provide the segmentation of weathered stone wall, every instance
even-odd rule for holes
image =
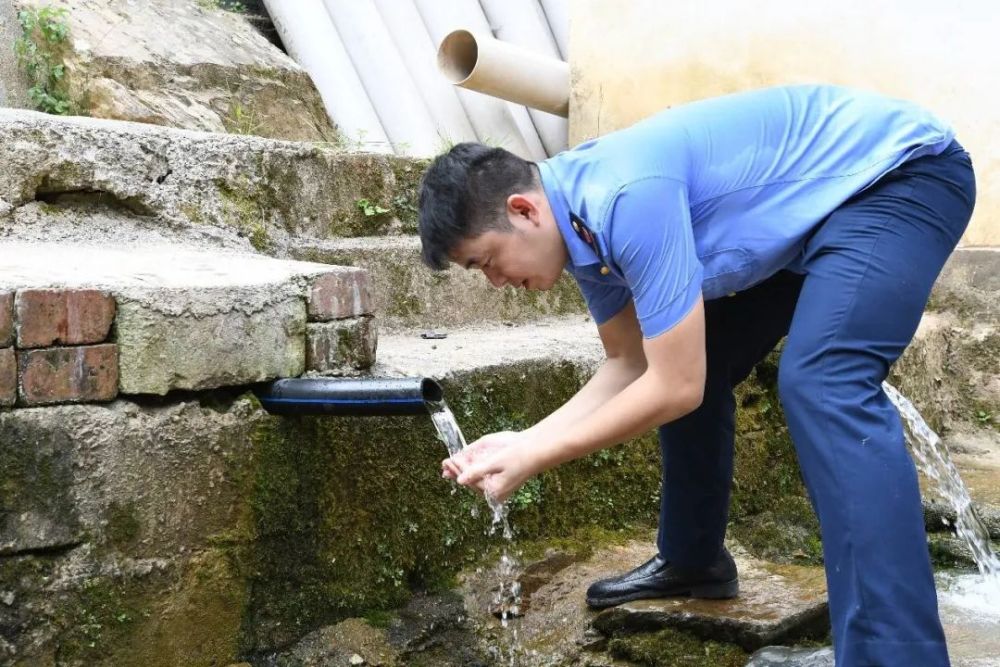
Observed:
[[[164,227],[211,244],[213,236],[240,234],[254,248],[280,254],[291,236],[322,238],[415,232],[417,190],[424,162],[409,159],[343,152],[317,145],[229,135],[188,132],[137,124],[77,118],[63,119],[36,113],[0,109],[0,223],[18,208],[37,200],[55,204],[68,195],[88,195],[104,204],[162,221]]]
[[[17,17],[17,11],[14,6],[13,0],[0,0],[0,45],[4,45],[0,50],[0,107],[30,108],[30,102],[27,96],[27,90],[31,85],[22,69],[18,64],[12,46],[21,32]]]
[[[438,462],[445,453],[426,418],[279,418],[266,416],[252,397],[215,393],[200,399],[144,404],[120,400],[103,406],[61,406],[0,412],[0,479],[4,480],[0,530],[3,570],[0,592],[13,602],[0,608],[0,647],[30,664],[170,665],[224,661],[285,646],[316,627],[367,611],[390,608],[404,601],[414,588],[438,588],[487,549],[488,511],[472,518],[470,509],[482,501],[440,479]],[[581,528],[625,529],[655,522],[659,481],[658,450],[653,435],[557,469],[528,484],[514,499],[511,518],[520,538],[564,535]],[[556,365],[540,362],[463,371],[445,379],[446,394],[469,439],[494,430],[525,427],[556,407],[582,384],[593,366],[582,362]],[[778,406],[764,407],[774,394],[755,381],[742,390],[743,424],[752,424],[740,441],[741,462],[736,491],[737,515],[760,510],[779,492],[800,494],[788,440],[765,433],[761,414],[780,419]]]
[[[208,131],[247,134],[291,140],[337,142],[337,134],[327,116],[320,97],[306,72],[255,30],[241,14],[222,10],[218,3],[208,0],[145,0],[140,3],[118,0],[13,0],[13,10],[37,11],[43,7],[64,9],[69,36],[58,45],[34,35],[39,48],[52,52],[57,62],[65,66],[65,74],[57,87],[68,103],[72,114]]]

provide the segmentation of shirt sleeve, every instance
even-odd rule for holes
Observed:
[[[605,281],[590,280],[583,276],[577,275],[577,283],[595,323],[600,326],[617,314],[626,306],[632,297],[628,288],[624,286],[609,284]]]
[[[644,338],[652,338],[674,327],[691,311],[701,292],[703,269],[695,249],[687,188],[684,183],[666,178],[649,178],[631,184],[620,191],[612,205],[606,225],[611,257],[623,275],[630,289]]]

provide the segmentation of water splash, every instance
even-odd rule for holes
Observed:
[[[492,519],[488,534],[492,536],[499,530],[504,540],[498,573],[499,586],[493,600],[493,611],[500,617],[502,627],[508,629],[509,620],[519,615],[521,601],[519,576],[522,565],[516,555],[512,555],[510,547],[513,540],[513,533],[508,518],[509,508],[506,503],[501,503],[487,493],[486,500],[492,512]],[[428,408],[439,438],[444,442],[450,456],[458,455],[467,445],[466,441],[456,420],[445,400],[438,402],[428,402]],[[518,636],[516,627],[510,627],[510,640],[507,647],[498,647],[496,657],[510,667],[516,667],[518,651]],[[478,506],[473,506],[473,517],[478,517]]]
[[[884,382],[882,388],[901,415],[907,439],[921,472],[935,483],[935,491],[942,499],[953,507],[956,513],[955,529],[958,536],[970,549],[987,588],[1000,591],[1000,559],[991,550],[988,532],[977,513],[967,489],[950,457],[946,446],[940,438],[928,425],[910,401],[891,385]]]

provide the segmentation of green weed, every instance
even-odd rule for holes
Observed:
[[[15,41],[14,48],[19,64],[24,68],[33,83],[27,93],[37,109],[50,114],[67,115],[73,111],[73,106],[67,96],[63,82],[65,75],[64,50],[69,37],[68,9],[47,6],[37,9],[21,10],[17,15],[23,33]]]

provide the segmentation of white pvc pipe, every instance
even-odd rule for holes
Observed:
[[[548,24],[558,46],[563,61],[569,61],[569,51],[570,15],[569,0],[540,0]]]
[[[397,154],[427,156],[435,154],[439,147],[434,123],[372,0],[325,0],[326,7],[373,105]]]
[[[518,46],[525,50],[547,57],[555,61],[561,61],[558,48],[550,31],[543,11],[537,0],[480,0],[481,5],[498,40]],[[531,119],[548,154],[553,155],[566,148],[568,140],[568,126],[564,112],[561,118],[528,105]],[[520,76],[533,79],[538,75],[533,69],[524,69]],[[567,113],[569,85],[567,65],[566,77]]]
[[[439,50],[438,62],[443,74],[456,85],[521,104],[565,118],[568,114],[570,73],[568,64],[556,59],[544,57],[487,35],[474,34],[466,30],[456,30],[443,40]]]
[[[479,140],[485,143],[499,145],[526,159],[539,160],[546,158],[545,150],[525,108],[521,106],[488,97],[475,92],[459,89],[459,96],[477,133]],[[444,2],[437,0],[414,0],[434,43],[440,43],[446,35],[456,29],[467,28],[485,33],[489,33],[489,25],[477,0],[451,0]]]
[[[366,150],[392,154],[392,147],[375,111],[333,24],[321,0],[263,0],[284,45],[292,57],[311,77],[323,101],[328,114],[340,133],[350,145],[356,144]]]
[[[431,40],[413,0],[375,0],[376,6],[402,57],[403,61],[435,123],[441,149],[456,143],[477,140],[476,133],[458,97],[458,93],[440,74],[435,62],[436,46]]]

